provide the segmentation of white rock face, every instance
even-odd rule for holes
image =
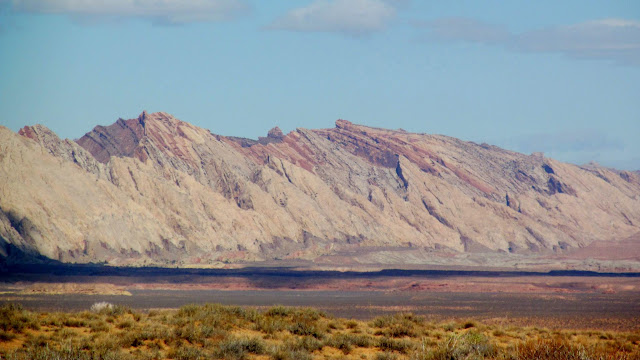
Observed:
[[[219,136],[163,113],[143,114],[137,119],[121,120],[108,127],[97,127],[77,142],[62,140],[43,126],[26,127],[17,134],[0,127],[0,253],[13,260],[18,252],[68,262],[104,262],[116,265],[152,265],[213,266],[223,263],[266,261],[277,259],[304,260],[333,265],[381,264],[387,266],[455,263],[483,265],[489,259],[498,259],[492,266],[516,266],[520,260],[570,253],[595,241],[624,240],[640,231],[640,175],[593,166],[576,166],[549,159],[539,154],[525,155],[486,145],[480,145],[448,137],[372,128],[338,120],[334,129],[310,130],[300,129],[283,136],[278,128],[259,141]]]

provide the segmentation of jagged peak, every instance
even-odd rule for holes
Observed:
[[[30,126],[25,126],[18,131],[19,135],[41,142],[44,137],[48,138],[52,138],[59,139],[58,135],[50,129],[44,125],[38,124]]]
[[[144,123],[144,122],[146,119],[148,115],[147,111],[146,110],[142,110],[144,111],[138,116],[138,121],[142,123]]]
[[[185,149],[175,150],[181,147],[175,144],[181,142],[202,143],[210,133],[206,130],[180,120],[165,112],[158,112],[150,113],[145,110],[135,118],[125,120],[121,118],[111,125],[105,126],[97,126],[76,142],[88,151],[100,162],[107,163],[112,156],[123,157],[137,157],[142,160],[146,159],[148,153],[140,148],[148,143],[154,144],[159,148],[169,152],[176,151],[180,152],[179,157],[184,157]],[[185,140],[177,140],[182,137]]]
[[[284,135],[281,129],[277,126],[274,127],[268,131],[267,136],[268,138],[277,139],[281,140],[284,136]]]
[[[135,119],[143,126],[144,126],[148,123],[156,122],[171,123],[173,124],[184,123],[184,122],[176,118],[172,115],[166,112],[156,112],[150,113],[145,110]]]
[[[175,125],[180,124],[189,124],[176,118],[170,114],[165,112],[156,112],[150,113],[144,110],[135,118],[128,119],[118,118],[114,123],[105,126],[101,125],[96,126],[89,132],[85,136],[97,131],[100,132],[108,131],[115,127],[119,127],[123,128],[127,127],[134,130],[137,128],[146,129],[148,124],[159,123]]]
[[[126,120],[120,118],[112,124],[107,126],[97,126],[76,141],[78,144],[93,155],[96,160],[103,163],[107,163],[111,156],[131,156],[138,144],[141,138],[145,136],[146,130],[146,124],[153,114],[150,115],[145,111],[137,118]]]
[[[354,131],[367,132],[371,131],[380,132],[380,131],[388,133],[399,133],[408,134],[410,133],[403,129],[396,130],[384,128],[365,125],[360,124],[356,124],[350,121],[342,119],[338,119],[335,123],[335,128],[337,129],[349,131]]]
[[[343,129],[345,129],[354,125],[353,123],[347,120],[342,119],[338,119],[335,123],[336,128]]]
[[[177,120],[172,114],[165,112],[160,111],[158,112],[152,112],[150,113],[145,110],[140,114],[138,118],[141,119],[159,119],[168,118]]]

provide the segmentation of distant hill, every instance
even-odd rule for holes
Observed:
[[[0,253],[6,261],[19,262],[45,258],[63,262],[95,262],[115,265],[224,266],[231,264],[303,265],[351,268],[362,266],[393,267],[458,266],[524,268],[561,268],[623,270],[640,269],[640,257],[600,259],[570,255],[598,240],[598,248],[631,238],[640,231],[640,173],[617,171],[595,165],[577,166],[546,158],[541,154],[524,155],[489,145],[462,141],[451,137],[366,127],[338,119],[334,129],[298,129],[286,135],[276,128],[258,140],[221,136],[179,120],[166,113],[143,113],[137,119],[119,120],[109,126],[98,126],[75,142],[61,139],[43,125],[26,126],[17,134],[0,126]],[[626,240],[625,246],[638,249],[639,242]]]

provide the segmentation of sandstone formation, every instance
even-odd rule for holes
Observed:
[[[338,120],[335,128],[318,130],[298,129],[286,135],[277,127],[257,140],[221,136],[176,119],[167,113],[143,113],[137,118],[97,127],[77,141],[62,140],[42,125],[24,127],[18,134],[0,127],[0,253],[8,262],[36,256],[67,262],[97,262],[118,265],[218,266],[224,263],[284,262],[350,266],[373,264],[388,267],[435,264],[534,266],[542,259],[555,259],[590,245],[625,240],[640,232],[640,174],[633,172],[612,170],[594,164],[578,166],[549,159],[538,153],[527,155],[443,136],[373,128]],[[627,268],[638,268],[640,258],[625,259]],[[580,258],[577,268],[590,268],[590,259]]]

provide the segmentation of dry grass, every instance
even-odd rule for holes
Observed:
[[[139,312],[117,305],[99,304],[90,311],[75,313],[36,313],[25,310],[18,305],[9,304],[0,307],[0,359],[60,359],[110,359],[226,359],[231,360],[254,359],[295,360],[328,359],[411,360],[500,359],[527,360],[532,359],[640,359],[640,331],[626,332],[591,330],[551,330],[539,328],[491,325],[472,320],[437,323],[427,321],[422,317],[404,313],[380,317],[368,322],[335,318],[313,309],[301,308],[273,307],[264,311],[248,308],[209,304],[202,306],[189,305],[176,310]]]

